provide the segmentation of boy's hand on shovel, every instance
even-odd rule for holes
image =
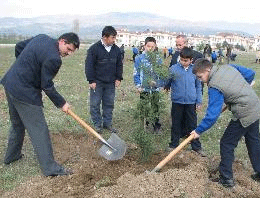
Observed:
[[[200,136],[198,133],[197,134],[195,130],[194,130],[190,133],[191,135],[194,134],[194,139],[198,139]]]
[[[63,105],[62,110],[63,112],[68,113],[69,108],[70,110],[70,106],[67,102]]]

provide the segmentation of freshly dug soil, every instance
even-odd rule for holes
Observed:
[[[98,155],[97,152],[101,145],[95,138],[79,135],[68,134],[63,133],[52,135],[53,142],[55,153],[55,158],[60,162],[73,169],[75,173],[69,176],[51,177],[38,176],[31,178],[27,181],[19,186],[14,190],[0,195],[2,197],[24,198],[55,197],[76,197],[115,198],[123,197],[140,198],[144,197],[151,198],[196,197],[260,197],[260,184],[252,180],[250,177],[252,170],[246,170],[238,160],[234,164],[234,170],[236,181],[236,186],[231,189],[224,188],[219,184],[212,181],[219,176],[217,170],[219,161],[218,157],[212,159],[204,158],[191,151],[186,150],[182,151],[163,167],[160,173],[150,173],[146,171],[151,170],[163,159],[167,156],[166,152],[162,151],[152,157],[151,161],[147,163],[140,163],[137,156],[138,149],[134,146],[130,144],[127,154],[122,160],[116,161],[107,161]]]

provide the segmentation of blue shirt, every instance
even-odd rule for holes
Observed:
[[[222,92],[215,88],[209,88],[208,91],[208,106],[207,108],[205,117],[203,118],[201,122],[196,129],[195,128],[196,133],[200,134],[212,127],[214,125],[221,113],[224,102],[224,96]],[[253,80],[256,72],[251,69],[241,66],[236,65],[234,64],[230,64],[230,66],[232,66],[237,69],[250,85]]]

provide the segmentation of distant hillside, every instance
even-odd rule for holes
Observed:
[[[79,34],[82,39],[96,39],[100,38],[102,28],[106,25],[112,25],[117,28],[126,28],[130,31],[143,31],[147,29],[174,32],[181,32],[207,35],[216,33],[222,31],[233,32],[237,32],[248,36],[260,33],[260,23],[254,24],[236,23],[232,23],[220,21],[210,22],[193,22],[185,20],[175,20],[170,18],[148,13],[137,12],[125,13],[113,12],[108,14],[86,16],[80,15],[75,15],[71,16],[65,15],[59,15],[30,18],[0,18],[0,34],[6,33],[7,34],[11,33],[23,35],[36,35],[40,33],[43,33],[55,36],[59,35],[64,32],[73,31],[73,20],[78,19],[80,23],[80,30]]]

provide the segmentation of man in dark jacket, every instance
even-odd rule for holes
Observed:
[[[9,164],[22,158],[23,154],[21,152],[25,133],[25,129],[27,129],[29,135],[40,165],[41,170],[45,176],[69,175],[72,172],[59,165],[54,159],[52,146],[48,127],[43,113],[42,90],[48,96],[55,106],[62,109],[62,111],[67,112],[69,108],[69,104],[65,100],[56,90],[54,86],[53,79],[58,72],[62,63],[61,58],[72,54],[80,45],[78,36],[73,33],[67,33],[60,36],[58,40],[50,38],[49,36],[41,34],[30,39],[17,43],[15,50],[16,59],[14,63],[5,75],[1,81],[5,90],[8,103],[11,123],[10,133],[8,142],[8,146],[4,161],[5,164]]]
[[[176,38],[176,50],[174,54],[173,53],[170,65],[171,66],[178,63],[180,59],[180,52],[183,48],[188,46],[188,40],[186,36],[184,35],[178,35]],[[194,50],[193,51],[193,63],[192,61],[193,65],[197,59],[202,58],[203,58],[203,54],[201,54],[201,53]]]
[[[119,47],[115,45],[115,42],[117,33],[113,26],[106,26],[102,31],[102,36],[101,40],[96,43],[89,48],[88,51],[85,64],[85,69],[86,77],[89,82],[90,92],[90,112],[92,120],[97,131],[101,133],[103,123],[103,128],[110,130],[112,132],[116,132],[112,127],[112,114],[114,106],[115,91],[115,87],[119,86],[122,79],[123,67],[122,59],[121,54]],[[102,116],[100,110],[100,105],[102,101]]]
[[[174,54],[172,56],[171,62],[169,66],[170,67],[178,63],[180,59],[180,52],[183,48],[188,46],[188,40],[186,36],[187,35],[178,35],[176,38],[176,50]],[[194,64],[197,59],[202,58],[203,58],[203,54],[197,51],[193,50],[193,59],[192,63]],[[171,82],[167,82],[169,83],[166,83],[165,89],[168,90],[170,89],[170,86]],[[202,84],[202,94],[203,92],[203,82]]]

